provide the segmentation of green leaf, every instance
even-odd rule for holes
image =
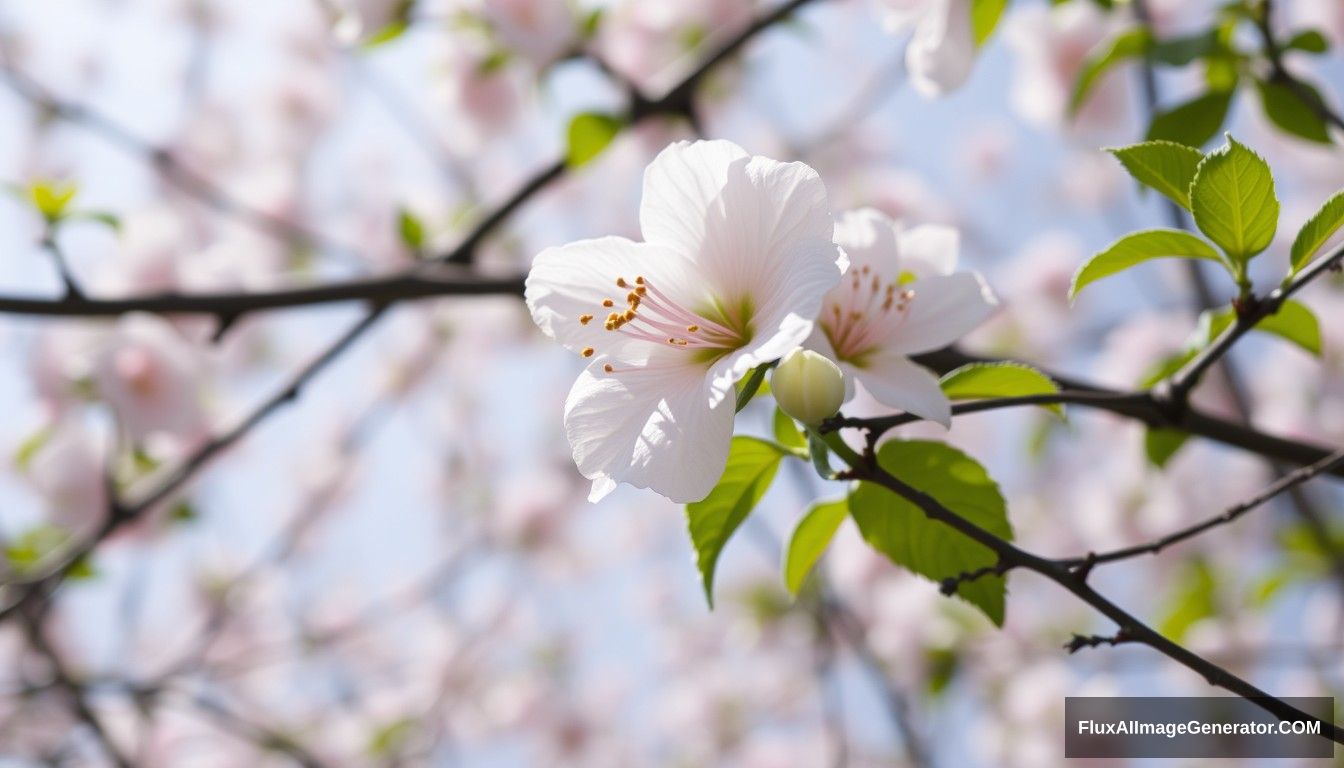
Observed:
[[[1164,358],[1152,367],[1141,379],[1137,385],[1142,389],[1150,389],[1159,382],[1172,376],[1192,360],[1198,352],[1200,348],[1189,348],[1184,351]]]
[[[589,112],[576,115],[570,122],[568,129],[566,163],[572,168],[580,167],[598,156],[619,133],[624,123],[618,118],[608,114]]]
[[[1344,189],[1327,200],[1317,212],[1311,216],[1298,232],[1291,247],[1291,276],[1295,274],[1308,264],[1320,249],[1344,223]]]
[[[6,543],[4,553],[11,569],[19,575],[28,575],[36,573],[49,566],[49,557],[70,542],[70,533],[62,528],[49,525],[38,525]],[[67,576],[75,580],[91,578],[96,575],[92,565],[84,557],[74,562]]]
[[[1269,246],[1273,239],[1277,226],[1279,207],[1270,170],[1263,158],[1228,135],[1228,144],[1208,154],[1198,167],[1191,189],[1191,208],[1195,222],[1200,230],[1223,249],[1235,264],[1242,265]]]
[[[940,381],[941,388],[948,398],[954,400],[983,399],[1057,393],[1059,389],[1058,385],[1042,372],[1028,365],[1010,362],[995,363],[974,363],[962,366],[943,376]],[[1064,417],[1063,407],[1058,404],[1048,404],[1043,407],[1059,416]]]
[[[1328,145],[1332,143],[1326,124],[1315,110],[1292,87],[1278,82],[1257,81],[1256,85],[1259,93],[1264,112],[1273,124],[1288,134],[1313,142]],[[1310,85],[1301,82],[1300,87],[1308,89],[1319,101],[1320,97]]]
[[[1234,90],[1210,92],[1156,115],[1148,129],[1146,140],[1168,140],[1196,148],[1201,147],[1214,137],[1223,125],[1229,110]]]
[[[366,746],[366,752],[369,757],[376,758],[387,758],[396,757],[414,733],[416,726],[416,720],[409,718],[401,718],[388,723],[376,729],[371,735]]]
[[[785,454],[772,443],[749,437],[739,436],[733,438],[725,471],[715,487],[704,500],[686,505],[688,529],[697,554],[697,565],[700,572],[707,601],[713,607],[713,580],[718,558],[727,541],[767,491]]]
[[[1145,433],[1145,453],[1149,461],[1158,468],[1164,467],[1170,459],[1189,438],[1189,434],[1178,430],[1163,428],[1148,428]]]
[[[1167,39],[1154,43],[1150,50],[1153,60],[1169,66],[1180,67],[1186,66],[1198,59],[1206,57],[1224,49],[1216,33],[1212,32],[1204,32],[1197,34]]]
[[[1145,26],[1137,26],[1123,32],[1113,39],[1107,47],[1099,53],[1085,60],[1078,74],[1068,108],[1070,116],[1075,115],[1085,102],[1092,89],[1104,74],[1117,65],[1127,60],[1143,56],[1152,42],[1152,35]]]
[[[992,551],[943,523],[928,519],[918,507],[880,485],[861,482],[849,497],[849,511],[866,540],[895,563],[936,582],[972,570],[993,565],[997,558]],[[929,495],[950,510],[999,537],[1010,541],[1013,535],[1002,493],[981,465],[963,453],[941,442],[889,440],[878,451],[878,463],[904,482]],[[1006,579],[994,574],[960,584],[956,594],[982,610],[997,625],[1003,625]]]
[[[415,0],[398,0],[391,10],[387,24],[362,42],[362,47],[367,50],[389,43],[401,37],[410,28],[412,11],[414,10]]]
[[[418,252],[423,248],[425,241],[425,232],[423,223],[410,209],[402,208],[398,211],[398,233],[403,243],[414,252]]]
[[[410,25],[408,20],[397,19],[392,21],[364,40],[361,45],[366,50],[373,49],[391,42],[399,38],[408,30]]]
[[[1319,321],[1313,312],[1305,305],[1295,300],[1290,299],[1284,302],[1277,312],[1262,319],[1254,326],[1253,330],[1270,333],[1288,341],[1317,357],[1322,354],[1322,345]]]
[[[829,544],[848,512],[848,505],[845,499],[814,503],[799,521],[792,534],[787,547],[784,568],[784,579],[790,594],[797,595],[806,577]]]
[[[983,46],[992,35],[1008,3],[1008,0],[972,0],[971,15],[973,37],[977,48]]]
[[[38,180],[31,183],[28,189],[29,199],[38,212],[49,222],[59,221],[65,214],[66,209],[77,193],[77,186],[73,183],[54,180]]]
[[[1133,233],[1119,239],[1084,263],[1074,276],[1069,293],[1070,301],[1074,300],[1082,289],[1093,282],[1118,273],[1146,261],[1159,258],[1199,258],[1223,263],[1222,259],[1214,248],[1197,236],[1184,231],[1171,229],[1156,229]]]
[[[777,442],[788,448],[803,451],[807,449],[807,439],[794,420],[776,406],[773,418],[773,433]]]
[[[1293,36],[1283,47],[1285,51],[1290,50],[1302,51],[1307,53],[1320,54],[1328,52],[1330,46],[1328,41],[1322,33],[1317,30],[1312,29],[1300,32]]]
[[[1218,613],[1216,595],[1217,586],[1214,572],[1207,562],[1201,558],[1189,563],[1176,577],[1176,589],[1169,599],[1158,627],[1159,633],[1176,642],[1181,642],[1189,628],[1200,620],[1214,616]]]
[[[103,211],[77,211],[67,214],[66,218],[93,221],[101,223],[115,231],[119,232],[121,228],[121,222],[119,217],[111,212]]]
[[[767,372],[774,364],[766,363],[756,367],[745,377],[738,382],[736,386],[737,392],[736,397],[735,412],[739,412],[745,408],[761,389]]]
[[[1198,150],[1183,144],[1167,141],[1150,141],[1138,144],[1106,150],[1115,156],[1135,180],[1159,192],[1186,209],[1190,209],[1189,190],[1199,163],[1204,155]]]
[[[52,437],[54,430],[49,426],[45,426],[36,430],[25,438],[18,446],[14,455],[15,467],[21,471],[26,471],[34,458]]]

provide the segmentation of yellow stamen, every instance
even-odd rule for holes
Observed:
[[[586,358],[591,357],[595,354],[595,349],[591,347],[587,347],[582,350],[581,355]]]
[[[589,314],[584,314],[579,317],[579,321],[582,325],[586,325],[593,319],[593,315]]]

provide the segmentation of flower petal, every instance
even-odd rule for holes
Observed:
[[[860,208],[843,213],[836,221],[834,231],[834,240],[846,253],[853,264],[859,266],[867,265],[887,279],[896,279],[904,268],[902,261],[903,254],[898,245],[898,224],[882,212],[872,208]]]
[[[825,296],[840,280],[843,255],[831,241],[808,238],[781,249],[775,266],[761,273],[753,325],[754,337],[742,350],[719,361],[710,369],[712,404],[731,393],[734,384],[755,366],[778,359],[805,341],[812,333]]]
[[[956,228],[946,226],[925,224],[913,227],[897,234],[897,245],[903,268],[921,278],[937,275],[949,275],[954,271],[958,258],[960,236]]]
[[[915,90],[926,96],[940,96],[958,88],[968,77],[974,65],[975,49],[970,14],[970,0],[938,0],[920,20],[906,51],[906,62]]]
[[[950,403],[942,391],[937,377],[930,371],[914,363],[902,355],[885,351],[866,359],[864,366],[856,369],[859,381],[874,398],[885,405],[903,410],[949,427],[951,422]]]
[[[707,384],[701,368],[675,365],[666,353],[653,358],[647,368],[633,368],[609,375],[596,363],[583,372],[571,390],[565,408],[565,429],[580,473],[593,480],[593,501],[607,494],[617,481],[652,489],[679,504],[702,500],[718,481],[726,464],[734,418],[734,403],[726,400],[713,409],[708,404]]]
[[[897,316],[896,324],[890,334],[886,349],[903,354],[915,354],[945,347],[975,328],[989,316],[997,306],[997,300],[978,273],[967,272],[921,279],[911,287],[914,295],[904,316]]]
[[[536,257],[525,283],[525,299],[534,321],[544,333],[576,353],[591,347],[601,354],[614,354],[630,345],[649,346],[606,331],[603,324],[606,314],[612,310],[602,306],[603,299],[613,299],[617,311],[624,308],[626,291],[615,284],[616,277],[631,279],[642,274],[656,280],[668,290],[686,291],[685,284],[693,278],[692,268],[684,258],[666,248],[616,237],[603,237],[546,249]],[[585,314],[594,316],[586,325],[579,320]]]
[[[640,226],[645,241],[665,244],[692,258],[699,252],[705,241],[710,208],[719,205],[719,198],[727,182],[730,166],[746,164],[750,156],[742,148],[728,141],[682,141],[671,144],[660,153],[645,170],[640,211]]]

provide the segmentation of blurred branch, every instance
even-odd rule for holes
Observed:
[[[71,549],[54,569],[23,582],[6,585],[8,589],[20,589],[20,594],[0,609],[0,622],[41,596],[55,590],[82,559],[92,553],[103,540],[156,505],[168,499],[210,461],[243,437],[281,406],[295,400],[304,386],[374,326],[392,305],[395,297],[376,299],[368,312],[300,371],[283,387],[263,402],[233,428],[207,442],[164,478],[160,484],[129,506],[113,496],[105,522],[91,536]],[[691,116],[694,88],[711,72],[759,34],[814,0],[790,0],[756,19],[715,52],[661,98],[649,100],[637,95],[629,110],[631,124],[658,115]],[[521,206],[566,173],[568,166],[561,158],[538,171],[472,229],[465,239],[450,251],[435,257],[437,261],[471,265],[478,246]],[[117,126],[78,106],[55,102],[51,106],[69,111],[69,116],[99,126],[123,144],[139,150],[146,149],[140,141]],[[7,66],[4,70],[12,83],[32,99],[46,96],[34,83]],[[228,309],[252,311],[247,306],[211,307],[207,314],[216,314],[225,325],[240,315]],[[338,287],[339,297],[328,300],[370,300]],[[170,300],[180,306],[191,306],[181,295]],[[408,283],[397,283],[393,290],[405,290]],[[516,292],[519,285],[515,279],[507,284]],[[229,298],[230,302],[247,302],[240,296]],[[153,158],[169,157],[161,153],[153,153]],[[409,285],[422,285],[414,280]]]
[[[15,67],[11,61],[0,61],[0,75],[14,91],[44,112],[94,132],[129,153],[142,157],[166,181],[184,193],[219,212],[233,217],[292,246],[314,246],[340,252],[351,252],[349,248],[301,225],[253,207],[229,194],[221,186],[182,163],[170,150],[156,145],[138,136],[119,122],[82,104],[64,100],[51,93],[38,82]]]
[[[1257,10],[1256,27],[1263,44],[1263,52],[1270,66],[1272,80],[1288,87],[1320,120],[1344,131],[1344,118],[1327,104],[1316,91],[1302,81],[1286,68],[1284,61],[1285,50],[1276,37],[1273,27],[1273,0],[1261,0],[1260,6]]]
[[[134,763],[122,753],[90,705],[83,685],[69,672],[60,656],[43,634],[41,612],[34,611],[23,616],[23,626],[31,647],[45,658],[51,670],[53,685],[65,694],[76,717],[88,727],[109,759],[119,768],[134,768]]]

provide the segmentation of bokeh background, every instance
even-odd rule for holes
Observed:
[[[581,362],[540,336],[516,297],[431,300],[400,306],[300,393],[145,518],[106,541],[46,608],[45,634],[116,744],[140,766],[292,765],[299,746],[320,765],[493,766],[1043,766],[1061,763],[1065,695],[1208,693],[1204,680],[1141,646],[1065,653],[1071,633],[1109,632],[1110,625],[1032,574],[1012,574],[1004,628],[873,554],[847,523],[800,602],[782,588],[779,546],[811,500],[840,496],[801,464],[784,466],[773,490],[724,552],[714,610],[704,604],[680,507],[626,486],[596,506],[570,460],[560,409]],[[447,248],[528,176],[563,154],[571,116],[624,105],[623,78],[655,94],[768,5],[741,0],[417,1],[404,30],[391,30],[402,4],[387,1],[3,0],[0,36],[8,87],[0,87],[0,181],[64,180],[78,188],[74,207],[117,217],[63,225],[58,242],[89,295],[264,289],[401,270],[419,258],[402,233],[413,220],[429,252]],[[962,230],[962,267],[982,270],[1004,305],[965,345],[1126,388],[1185,341],[1198,313],[1182,267],[1157,263],[1123,274],[1068,305],[1069,276],[1085,258],[1125,232],[1167,224],[1158,198],[1140,193],[1101,147],[1139,141],[1147,124],[1136,64],[1117,66],[1076,121],[1064,109],[1082,59],[1132,18],[1085,1],[1014,0],[963,89],[933,101],[916,94],[903,76],[904,37],[883,32],[873,2],[819,2],[761,35],[699,87],[696,101],[704,133],[779,159],[803,159],[822,172],[835,211],[871,205],[909,223],[947,223]],[[37,556],[56,531],[86,531],[105,510],[104,463],[129,490],[247,413],[360,316],[361,307],[334,305],[249,315],[215,341],[211,319],[134,316],[94,321],[0,317],[0,531],[12,572]],[[950,432],[919,424],[902,432],[944,438],[977,457],[1003,486],[1019,543],[1060,557],[1146,540],[1236,503],[1272,479],[1265,462],[1195,439],[1162,470],[1145,461],[1142,425],[1075,409],[1062,423],[1041,410],[960,417]],[[1344,593],[1287,509],[1275,505],[1167,553],[1097,571],[1101,589],[1175,638],[1279,695],[1333,695],[1341,690]],[[694,133],[671,117],[624,132],[601,156],[529,201],[479,251],[481,270],[511,275],[548,246],[609,233],[635,237],[642,167],[667,143]],[[1256,427],[1329,445],[1344,439],[1344,288],[1334,278],[1302,295],[1321,319],[1325,353],[1318,359],[1280,341],[1251,337],[1231,356],[1247,383]],[[0,766],[111,764],[22,627],[0,624]],[[1344,152],[1277,133],[1247,93],[1235,103],[1230,130],[1270,159],[1285,209],[1279,242],[1257,263],[1262,287],[1274,284],[1296,226],[1344,182]],[[58,295],[61,287],[33,207],[18,195],[0,199],[0,285],[4,294]],[[1344,46],[1344,6],[1334,0],[1281,2],[1284,28],[1314,28]],[[1208,26],[1214,3],[1151,0],[1155,26],[1169,35]],[[1333,55],[1291,61],[1339,101],[1344,65]],[[1158,84],[1168,105],[1194,93],[1200,72],[1164,69]],[[768,433],[771,407],[760,402],[739,417],[739,432]],[[1196,396],[1210,410],[1238,418],[1216,380]],[[85,111],[57,114],[34,103],[32,85]],[[1326,482],[1307,491],[1336,520],[1340,495]]]

